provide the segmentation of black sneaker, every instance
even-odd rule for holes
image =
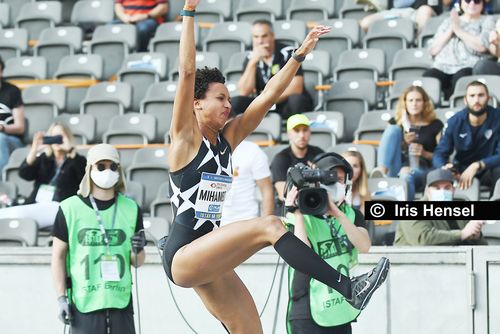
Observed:
[[[390,263],[388,259],[383,256],[378,263],[376,267],[369,272],[351,279],[351,283],[352,297],[348,302],[355,308],[361,310],[365,308],[374,292],[385,280],[387,276],[390,267]]]

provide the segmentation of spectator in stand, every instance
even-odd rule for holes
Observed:
[[[81,180],[85,173],[86,159],[78,154],[73,144],[73,136],[68,127],[60,123],[53,123],[48,129],[47,134],[56,138],[60,139],[60,143],[48,145],[43,144],[44,132],[37,132],[34,136],[30,152],[21,165],[19,172],[20,177],[28,181],[34,181],[34,189],[24,205],[0,209],[0,218],[34,218],[41,228],[52,225],[61,201],[76,194]]]
[[[496,29],[490,32],[489,39],[489,50],[490,54],[495,58],[493,59],[482,59],[474,66],[473,71],[473,75],[491,75],[500,75],[500,65],[499,61],[500,53],[500,18],[496,22]]]
[[[234,222],[264,216],[272,215],[274,212],[274,194],[268,160],[266,154],[260,149],[258,145],[245,139],[234,151],[232,156],[233,181],[230,191],[226,194],[226,198],[223,207],[221,224],[223,225]],[[260,205],[260,215],[259,212],[259,203],[256,196],[257,187],[260,192],[262,199]]]
[[[460,220],[427,220],[405,221],[398,224],[395,237],[395,246],[441,245],[483,245],[487,244],[486,240],[482,237],[481,230],[485,222],[477,220],[466,221]],[[450,171],[441,169],[435,169],[427,175],[427,186],[423,200],[428,201],[452,201],[455,188],[453,187],[454,177]]]
[[[238,83],[239,93],[240,95],[232,99],[232,106],[237,115],[244,112],[257,95],[261,93],[269,80],[283,67],[291,56],[294,48],[290,46],[286,46],[275,41],[272,23],[266,20],[258,20],[253,23],[252,30],[252,52],[245,61],[244,66],[245,70]],[[271,110],[280,114],[284,120],[292,115],[313,109],[312,99],[305,89],[303,71],[301,66],[290,84],[279,98]]]
[[[408,199],[413,201],[416,192],[424,187],[425,175],[432,166],[432,158],[444,124],[436,116],[432,103],[424,89],[418,86],[410,86],[403,92],[398,101],[396,108],[395,118],[391,119],[388,126],[384,131],[379,146],[377,160],[377,167],[372,173],[371,177],[382,177],[386,175],[390,177],[399,177],[405,179],[408,183]]]
[[[489,39],[489,34],[494,28],[494,22],[492,18],[481,14],[484,9],[484,0],[462,0],[460,8],[463,14],[459,16],[459,12],[454,9],[451,10],[449,18],[445,19],[438,28],[433,41],[430,47],[430,52],[434,59],[434,63],[432,68],[425,71],[423,77],[434,77],[440,80],[445,99],[449,98],[453,92],[455,85],[459,78],[472,74],[472,69],[480,59],[481,59],[488,53]]]
[[[22,137],[25,131],[25,123],[23,102],[20,90],[15,86],[3,80],[3,72],[5,65],[1,57],[0,58],[0,173],[7,162],[12,151],[23,146]]]
[[[464,100],[467,107],[453,115],[447,122],[447,126],[433,156],[433,164],[435,168],[444,168],[456,172],[461,190],[471,187],[474,177],[479,178],[481,184],[489,186],[492,193],[500,174],[500,111],[488,105],[489,95],[487,86],[483,83],[478,81],[474,81],[468,84]],[[454,160],[450,163],[449,158],[455,150]]]
[[[137,51],[142,52],[147,51],[149,41],[154,34],[158,25],[165,21],[165,16],[168,10],[168,0],[115,0],[115,13],[118,19],[114,23],[127,23],[136,25],[138,42]]]
[[[290,117],[287,121],[287,133],[290,145],[275,156],[271,164],[272,181],[277,192],[278,198],[280,201],[284,201],[284,193],[287,176],[287,172],[288,168],[294,166],[298,163],[310,164],[314,157],[324,152],[321,148],[314,146],[308,144],[311,136],[310,121],[305,115],[298,114]]]
[[[364,215],[364,203],[372,198],[371,197],[368,188],[368,174],[366,169],[366,165],[363,157],[360,152],[351,150],[349,150],[341,154],[351,166],[353,171],[352,180],[351,179],[352,184],[351,189],[350,198],[346,198],[346,202],[355,209],[360,210]]]
[[[429,18],[435,15],[440,15],[443,11],[442,0],[434,0],[435,4],[431,6],[430,3],[433,1],[423,0],[394,0],[389,2],[388,9],[379,11],[379,12],[365,16],[360,22],[361,28],[366,32],[372,23],[383,19],[387,20],[401,18],[408,18],[416,23],[418,32],[420,32],[425,25]],[[360,2],[366,3],[378,9],[378,1],[370,0],[365,0]]]

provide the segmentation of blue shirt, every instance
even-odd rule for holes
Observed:
[[[448,120],[441,139],[433,154],[433,167],[439,168],[446,164],[451,154],[456,151],[453,163],[456,168],[461,172],[474,162],[482,160],[487,168],[492,168],[500,166],[500,110],[489,106],[487,108],[487,117],[484,123],[478,127],[475,136],[473,136],[473,128],[470,123],[468,117],[468,109],[464,109],[458,112]]]

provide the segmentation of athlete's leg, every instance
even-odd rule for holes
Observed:
[[[255,334],[263,333],[262,328],[258,313],[254,302],[249,292],[241,280],[232,269],[231,271],[221,274],[219,278],[212,282],[204,285],[198,286],[194,288],[202,300],[207,309],[220,321],[225,325],[231,334],[242,334],[246,333]]]

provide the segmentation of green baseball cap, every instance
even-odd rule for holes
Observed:
[[[309,127],[310,125],[310,121],[307,116],[301,114],[297,114],[288,118],[287,123],[287,131],[289,131],[293,129],[299,125],[305,125]]]

